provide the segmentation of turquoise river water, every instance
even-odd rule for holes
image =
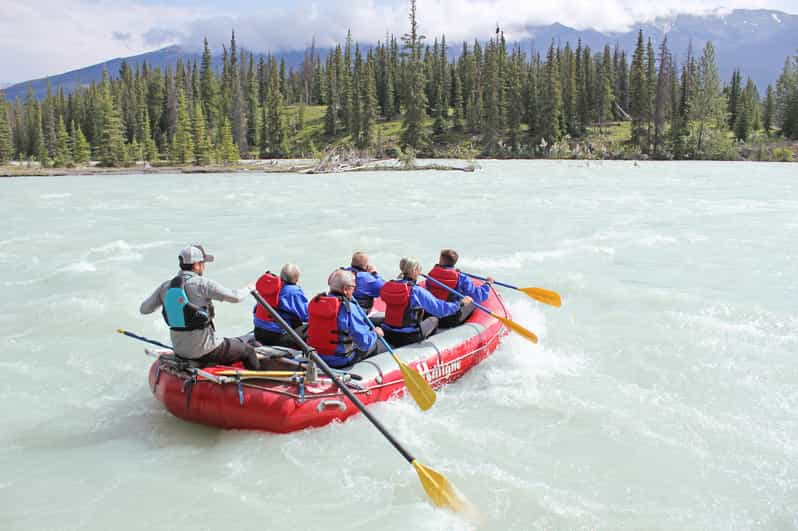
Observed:
[[[254,174],[216,175],[152,175],[10,179],[0,182],[0,286],[4,301],[0,311],[0,529],[415,529],[797,529],[798,513],[798,165],[731,163],[484,162],[477,172],[379,172],[330,175]],[[239,287],[290,260],[303,268],[302,284],[310,295],[321,290],[329,272],[362,248],[382,273],[393,276],[401,255],[416,255],[429,268],[443,246],[460,250],[461,268],[524,286],[540,286],[561,292],[565,304],[559,310],[504,291],[514,319],[540,335],[538,346],[510,336],[490,359],[440,392],[435,408],[422,413],[409,398],[376,405],[373,411],[418,460],[445,474],[481,511],[480,521],[431,507],[411,467],[364,418],[288,435],[218,430],[174,419],[151,395],[146,380],[149,364],[142,344],[113,333],[119,326],[168,342],[168,333],[159,315],[139,316],[139,303],[175,271],[178,249],[196,239],[218,257],[205,274],[230,287]],[[239,335],[250,327],[252,303],[218,306],[220,331]]]

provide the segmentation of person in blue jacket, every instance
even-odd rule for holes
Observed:
[[[282,267],[279,277],[268,272],[260,277],[255,287],[264,299],[275,307],[286,322],[303,338],[306,332],[308,317],[308,299],[298,283],[300,276],[300,268],[294,264],[287,264]],[[258,304],[253,311],[254,334],[257,341],[263,345],[282,346],[294,348],[301,348],[291,338],[287,332]]]
[[[389,343],[395,346],[400,346],[422,341],[431,335],[437,328],[439,319],[456,314],[463,306],[472,303],[472,298],[468,296],[456,302],[443,301],[437,298],[426,289],[415,284],[422,269],[419,260],[412,258],[403,258],[400,263],[401,274],[399,279],[386,282],[381,291],[381,298],[386,302],[386,311],[385,320],[381,326]],[[425,313],[430,315],[425,318]]]
[[[470,296],[475,302],[481,303],[488,299],[493,281],[492,277],[488,277],[485,283],[476,286],[470,277],[455,268],[460,255],[453,249],[443,249],[440,254],[439,261],[427,275],[464,295]],[[456,314],[440,319],[439,328],[447,328],[456,326],[463,323],[473,312],[475,308],[473,304],[465,304]],[[427,287],[432,294],[439,299],[451,302],[459,298],[441,287],[431,282],[427,282]]]
[[[356,282],[356,288],[353,297],[367,313],[373,308],[374,298],[379,297],[380,291],[386,280],[379,275],[375,269],[369,262],[369,258],[367,254],[361,251],[358,251],[353,254],[350,267],[344,269],[350,271],[355,274]]]
[[[384,344],[377,338],[384,334],[380,328],[373,329],[367,322],[366,314],[353,300],[356,284],[354,273],[340,269],[333,272],[328,279],[329,293],[322,293],[313,298],[309,305],[309,315],[307,341],[330,367],[344,367],[366,358],[386,351]]]

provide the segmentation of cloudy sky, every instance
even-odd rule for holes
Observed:
[[[405,30],[408,1],[403,0],[135,0],[0,0],[0,82],[16,82],[60,73],[115,57],[134,55],[176,43],[198,46],[205,35],[216,49],[229,38],[230,30],[235,28],[240,43],[248,48],[261,51],[302,48],[314,35],[321,46],[341,41],[350,27],[356,40],[373,43],[389,32],[400,34]],[[429,36],[445,33],[449,42],[489,35],[497,23],[513,38],[524,38],[524,26],[559,22],[579,29],[590,28],[609,31],[629,29],[637,21],[684,12],[703,13],[720,8],[765,8],[798,13],[798,0],[579,0],[552,0],[545,2],[526,0],[418,0],[421,31]]]

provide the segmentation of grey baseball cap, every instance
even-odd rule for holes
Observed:
[[[214,262],[214,256],[206,253],[203,246],[199,244],[192,244],[181,250],[179,257],[182,264],[191,264],[201,262]]]

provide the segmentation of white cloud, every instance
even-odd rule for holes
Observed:
[[[105,0],[87,2],[80,0],[1,0],[0,8],[0,81],[17,81],[57,74],[120,56],[126,56],[160,47],[145,44],[142,35],[146,30],[157,26],[163,21],[186,21],[210,14],[205,10],[135,4],[123,5]],[[176,28],[185,27],[183,23],[172,23]]]
[[[272,51],[303,48],[314,35],[320,47],[343,41],[348,27],[359,42],[375,42],[391,32],[399,36],[407,29],[407,0],[297,0],[293,3],[280,3],[280,7],[242,7],[238,13],[227,7],[205,8],[115,2],[111,0],[1,0],[0,8],[0,81],[30,79],[92,64],[114,57],[132,55],[180,41],[197,47],[206,35],[216,52],[229,38],[231,28],[236,30],[239,43],[249,49]],[[545,2],[526,0],[418,0],[420,29],[431,39],[444,33],[450,43],[490,36],[497,22],[511,40],[527,38],[526,26],[557,22],[580,29],[591,28],[607,31],[627,30],[638,21],[676,13],[706,13],[714,6],[706,0],[556,0]],[[723,0],[725,8],[768,8],[797,12],[794,0]]]

